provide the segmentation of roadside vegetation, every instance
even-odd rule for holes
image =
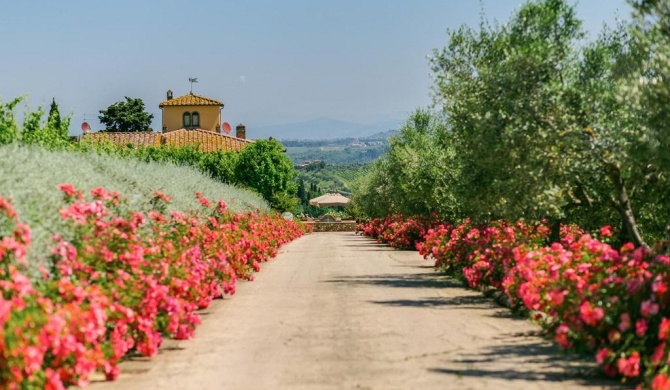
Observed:
[[[473,287],[495,292],[514,310],[528,313],[565,349],[593,356],[605,373],[655,389],[670,389],[670,272],[670,201],[670,71],[669,0],[633,0],[633,22],[605,28],[597,38],[588,42],[574,8],[563,0],[537,0],[526,3],[508,21],[500,24],[483,20],[478,28],[463,27],[449,32],[447,45],[432,56],[434,110],[417,110],[389,143],[389,152],[376,162],[354,191],[352,211],[361,219],[372,219],[358,227],[363,233],[400,249],[417,249],[439,269]]]
[[[172,163],[144,162],[134,159],[122,159],[108,154],[86,153],[74,153],[62,150],[48,150],[35,145],[14,144],[0,146],[0,159],[4,162],[0,179],[0,196],[11,198],[15,208],[23,222],[31,226],[33,242],[28,257],[32,260],[48,257],[53,234],[68,235],[65,223],[55,211],[65,206],[65,202],[58,188],[59,184],[68,183],[85,191],[100,187],[126,195],[130,207],[136,210],[146,210],[151,207],[154,191],[159,190],[171,196],[172,200],[168,207],[168,211],[182,211],[198,207],[193,194],[199,192],[209,199],[224,199],[232,212],[244,212],[252,210],[269,212],[270,206],[259,194],[216,181],[192,167]]]
[[[3,164],[0,179],[0,389],[62,389],[70,385],[86,386],[92,373],[98,371],[111,381],[119,375],[119,363],[129,354],[153,357],[164,338],[188,339],[201,320],[198,310],[208,307],[212,300],[235,292],[237,279],[253,280],[253,273],[260,271],[261,263],[275,256],[279,247],[309,230],[299,222],[284,219],[270,208],[282,209],[296,203],[292,164],[277,141],[258,141],[239,153],[201,153],[195,148],[138,148],[132,145],[76,143],[68,136],[69,118],[61,118],[54,99],[47,117],[42,109],[26,113],[20,125],[14,115],[21,98],[0,105],[0,158]]]
[[[670,235],[670,204],[666,198],[670,191],[670,113],[669,95],[670,65],[662,59],[670,55],[670,39],[664,32],[668,17],[648,2],[636,7],[634,23],[607,28],[593,41],[587,42],[573,7],[561,0],[546,0],[527,3],[503,25],[483,21],[478,29],[465,27],[449,32],[447,47],[435,51],[431,64],[435,81],[433,95],[436,110],[417,110],[391,141],[389,153],[374,163],[371,172],[356,189],[355,200],[362,216],[377,217],[395,213],[427,215],[434,212],[450,220],[469,218],[479,223],[497,219],[548,220],[555,239],[561,224],[576,223],[591,232],[604,225],[615,225],[620,243],[631,241],[637,246],[648,246]]]
[[[297,187],[295,181],[296,174],[290,160],[284,153],[283,145],[275,140],[259,140],[245,148],[240,152],[218,152],[208,153],[198,150],[197,146],[175,147],[149,147],[130,144],[122,145],[100,142],[75,142],[68,136],[69,118],[61,119],[57,106],[54,102],[48,115],[41,109],[26,113],[22,123],[18,123],[16,111],[23,98],[18,98],[8,103],[0,102],[0,145],[15,143],[26,145],[35,145],[50,150],[59,150],[69,153],[79,153],[85,156],[106,155],[124,159],[131,159],[148,162],[165,163],[191,167],[219,182],[246,188],[263,196],[270,206],[278,211],[293,210],[298,202],[296,195]]]

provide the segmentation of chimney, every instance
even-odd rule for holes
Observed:
[[[246,139],[246,127],[242,124],[241,123],[236,126],[236,136],[237,138]]]
[[[173,99],[173,94],[172,90],[168,90],[167,93],[167,100],[169,100]]]

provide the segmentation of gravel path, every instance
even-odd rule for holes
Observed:
[[[215,302],[206,312],[193,340],[165,342],[158,356],[150,360],[135,359],[122,363],[122,376],[115,382],[92,383],[91,389],[451,389],[596,389],[617,387],[618,383],[595,375],[591,364],[561,356],[555,346],[537,335],[539,329],[527,320],[514,317],[478,292],[466,290],[433,271],[432,266],[415,252],[396,251],[352,233],[314,233],[284,247],[277,258],[265,264],[253,283],[240,283],[236,296]]]

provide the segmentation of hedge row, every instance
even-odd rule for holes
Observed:
[[[91,373],[101,370],[110,381],[119,375],[118,362],[131,352],[153,357],[164,338],[188,339],[200,320],[197,310],[207,307],[213,299],[235,292],[236,281],[240,278],[251,280],[263,262],[276,255],[277,248],[305,233],[305,228],[276,214],[230,213],[222,200],[214,204],[198,193],[199,211],[166,213],[169,196],[156,191],[150,212],[143,213],[130,209],[120,194],[96,187],[88,198],[70,185],[60,185],[68,204],[59,214],[72,227],[75,234],[69,239],[55,235],[49,267],[41,267],[43,278],[35,282],[26,276],[26,251],[31,243],[30,227],[20,222],[9,200],[0,197],[0,387],[11,389],[61,389],[70,384],[85,386]]]

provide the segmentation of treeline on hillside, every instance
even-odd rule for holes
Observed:
[[[363,147],[334,147],[329,150],[321,150],[321,147],[288,147],[287,151],[292,160],[297,164],[300,164],[309,161],[319,160],[327,162],[329,164],[343,164],[362,163],[374,161],[388,151],[387,145],[385,144]]]
[[[295,140],[291,139],[287,140],[282,140],[282,144],[287,147],[313,147],[336,146],[345,146],[357,141],[372,142],[385,142],[392,136],[397,134],[398,130],[391,130],[375,134],[370,136],[354,138],[353,137],[322,140],[305,139]]]
[[[327,192],[340,192],[347,196],[351,194],[353,185],[356,181],[363,176],[369,171],[371,164],[367,163],[339,164],[334,164],[316,163],[308,166],[302,169],[298,169],[298,178],[306,183],[315,184]]]
[[[556,235],[561,224],[576,223],[588,230],[607,225],[619,226],[619,240],[642,246],[670,236],[670,152],[670,35],[670,17],[662,12],[670,3],[666,0],[630,1],[634,9],[633,22],[604,29],[596,39],[588,42],[574,8],[564,0],[545,0],[527,2],[503,25],[483,20],[477,29],[465,27],[448,32],[447,47],[435,51],[431,63],[434,80],[433,96],[438,112],[419,110],[410,117],[398,136],[390,139],[390,152],[373,165],[371,172],[359,185],[353,199],[358,216],[377,217],[389,214],[424,215],[434,213],[453,221],[469,218],[482,222],[498,219],[548,220]]]
[[[337,208],[317,207],[309,205],[309,200],[327,193],[340,193],[345,196],[350,197],[354,183],[368,172],[370,165],[362,163],[337,165],[321,163],[317,163],[298,170],[298,184],[297,195],[300,201],[299,212],[313,216],[320,216],[324,214],[345,211],[340,215],[349,217],[350,215],[345,208],[335,209]]]
[[[296,197],[297,186],[295,180],[296,174],[291,161],[284,153],[284,146],[276,140],[258,140],[245,148],[240,152],[223,152],[207,153],[199,151],[197,146],[182,147],[118,145],[110,143],[100,143],[72,142],[68,135],[70,119],[60,117],[57,104],[53,101],[48,115],[41,109],[26,113],[20,125],[16,118],[15,111],[22,98],[18,98],[6,103],[0,102],[0,146],[16,142],[26,144],[40,145],[49,149],[60,149],[85,153],[103,153],[125,158],[134,158],[145,161],[169,162],[195,167],[219,181],[251,189],[264,197],[273,208],[281,211],[293,209],[299,201]]]

